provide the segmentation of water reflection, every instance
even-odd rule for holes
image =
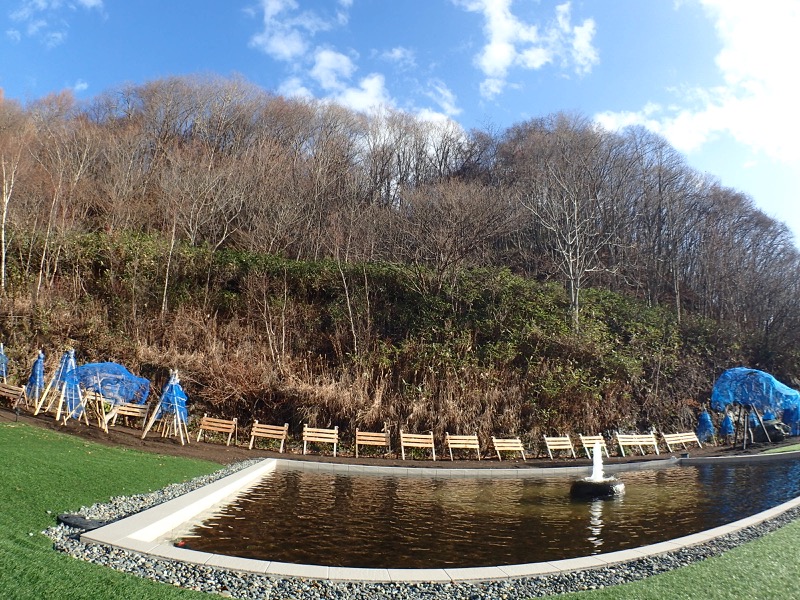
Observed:
[[[544,561],[613,551],[653,543],[707,529],[753,514],[800,494],[800,460],[756,465],[712,465],[623,473],[618,476],[626,484],[626,496],[590,502],[572,501],[569,494],[571,479],[441,479],[370,476],[361,477],[288,470],[273,473],[260,484],[185,537],[188,548],[264,560],[344,566],[408,568],[497,565]]]
[[[596,499],[591,502],[589,509],[589,535],[588,540],[598,552],[602,552],[603,540],[602,536],[603,524],[602,516],[603,512],[604,500]]]

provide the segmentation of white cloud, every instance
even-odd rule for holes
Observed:
[[[60,45],[66,40],[67,34],[65,31],[47,31],[43,33],[42,39],[45,46],[49,48],[53,48]]]
[[[374,73],[362,79],[357,87],[350,87],[331,97],[335,101],[353,110],[360,112],[367,112],[381,106],[391,106],[394,104],[385,86],[385,80],[383,75]]]
[[[296,30],[273,30],[268,32],[266,31],[256,35],[251,38],[250,45],[259,49],[270,56],[278,60],[286,61],[290,61],[296,57],[304,55],[307,49],[307,45],[301,33]]]
[[[318,46],[312,50],[312,38],[318,33],[347,23],[353,0],[338,0],[331,12],[323,13],[323,9],[302,11],[297,0],[260,0],[260,8],[263,12],[264,29],[251,38],[250,45],[264,52],[272,58],[290,63],[294,74],[280,85],[278,90],[283,96],[306,98],[318,97],[322,100],[335,102],[356,111],[365,112],[380,106],[392,106],[394,103],[387,90],[384,76],[377,73],[370,74],[353,83],[357,67],[354,61],[355,53],[346,54],[330,47]],[[408,59],[409,53],[398,52],[386,57],[398,61]],[[304,74],[299,73],[302,68],[308,68]]]
[[[89,86],[87,82],[81,79],[78,79],[72,87],[73,91],[77,92],[78,93],[87,90]]]
[[[327,17],[313,11],[300,10],[297,0],[260,0],[260,7],[263,12],[263,30],[250,38],[250,46],[258,49],[277,60],[291,62],[306,55],[310,46],[310,38],[320,31],[330,30],[336,25],[346,24],[348,17],[346,10],[350,5],[346,2],[339,2],[340,9],[332,16]]]
[[[278,89],[278,93],[283,96],[299,98],[312,99],[314,94],[306,87],[302,83],[301,79],[297,77],[292,77],[281,84]]]
[[[585,19],[580,25],[572,26],[570,1],[557,6],[555,20],[546,24],[540,29],[539,25],[526,23],[512,12],[512,0],[452,0],[452,2],[468,11],[482,14],[485,22],[484,29],[487,40],[482,50],[475,58],[475,64],[487,78],[480,85],[481,94],[488,98],[497,97],[506,87],[509,73],[514,67],[530,70],[535,70],[557,62],[566,70],[572,70],[579,75],[586,75],[600,60],[593,43],[596,25],[592,19]]]
[[[588,74],[594,65],[599,63],[599,55],[592,43],[596,29],[594,21],[590,19],[585,21],[582,25],[572,28],[572,58],[575,64],[575,68],[578,73],[582,75]]]
[[[416,65],[415,54],[413,50],[404,47],[398,46],[382,53],[381,58],[394,63],[403,68],[414,68]]]
[[[46,46],[51,48],[62,44],[66,39],[69,26],[67,16],[71,17],[77,8],[82,8],[88,10],[103,10],[103,0],[76,0],[78,4],[62,0],[21,0],[9,14],[11,20],[21,24],[27,36],[38,40]],[[20,41],[22,37],[21,31],[15,28],[6,32],[7,36],[13,41]]]
[[[660,105],[653,103],[649,103],[640,111],[609,111],[596,114],[594,120],[607,130],[617,130],[634,125],[643,125],[653,130],[658,130],[660,127],[659,121],[652,116],[657,116],[663,109]]]
[[[488,78],[480,83],[480,95],[487,98],[493,98],[500,94],[506,86],[506,83],[504,79],[492,78]]]
[[[443,113],[427,108],[423,108],[418,110],[414,113],[417,118],[423,121],[436,124],[441,124],[450,122],[451,120],[449,116]]]
[[[726,0],[699,0],[714,23],[722,48],[715,60],[724,83],[721,87],[680,90],[680,105],[653,109],[647,107],[636,113],[605,113],[597,117],[599,123],[608,125],[613,123],[642,124],[662,134],[678,149],[687,153],[696,151],[720,135],[728,135],[751,149],[788,164],[800,163],[800,120],[795,118],[796,110],[794,73],[796,58],[800,53],[800,40],[796,33],[800,28],[800,5],[794,0],[774,0],[765,4]]]
[[[355,68],[350,58],[342,53],[327,49],[321,49],[316,52],[315,56],[314,65],[310,72],[310,74],[319,84],[324,90],[338,90],[346,86],[342,79],[348,80],[351,78]]]
[[[437,79],[429,81],[429,89],[425,94],[438,105],[446,116],[451,117],[456,116],[462,112],[460,108],[458,108],[455,94],[449,89],[443,81]]]

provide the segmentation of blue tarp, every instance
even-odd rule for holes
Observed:
[[[732,419],[730,415],[726,413],[726,415],[723,419],[721,423],[719,432],[721,436],[725,437],[734,435],[734,429]]]
[[[177,372],[173,372],[164,387],[161,394],[161,400],[156,418],[161,418],[167,415],[173,415],[178,414],[183,423],[188,422],[188,412],[186,404],[188,398],[180,384]]]
[[[83,409],[78,381],[75,373],[76,369],[76,364],[74,350],[71,349],[63,353],[55,374],[53,380],[49,394],[60,394],[63,390],[66,414],[65,419],[72,417],[76,418],[81,416]]]
[[[95,391],[114,404],[129,403],[144,404],[149,394],[150,384],[149,380],[132,374],[123,366],[113,362],[89,363],[75,369],[77,378],[82,388]]]
[[[715,429],[711,418],[708,412],[704,410],[699,416],[698,425],[696,432],[698,439],[701,443],[704,443],[715,437]]]
[[[726,371],[722,374],[714,385],[711,396],[711,408],[721,412],[731,405],[751,406],[763,413],[767,411],[778,413],[790,408],[800,407],[800,392],[785,385],[766,372],[743,367],[737,367]]]
[[[38,357],[33,363],[26,387],[26,393],[28,398],[35,401],[39,401],[44,389],[44,366],[45,356],[43,352],[39,351]]]
[[[8,373],[8,359],[4,352],[3,345],[4,344],[0,343],[0,376],[4,381],[7,377]]]
[[[55,391],[60,392],[64,387],[67,381],[67,375],[70,371],[74,371],[76,367],[76,363],[74,354],[74,350],[69,350],[64,352],[55,373],[51,387]]]

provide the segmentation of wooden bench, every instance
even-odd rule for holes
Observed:
[[[553,459],[552,451],[569,451],[574,459],[576,456],[571,439],[567,436],[544,436],[544,440],[546,445],[548,454],[551,460]]]
[[[359,445],[370,446],[385,447],[390,450],[390,439],[388,423],[383,425],[385,426],[383,432],[376,432],[362,431],[358,429],[355,430],[355,457],[358,458],[358,449]]]
[[[686,444],[689,443],[693,443],[698,445],[702,449],[702,445],[695,432],[681,432],[683,433],[666,434],[662,434],[665,443],[669,452],[673,452],[671,445],[681,444],[684,450],[687,449]]]
[[[402,459],[405,460],[405,447],[416,448],[430,449],[432,453],[432,458],[434,462],[436,460],[434,443],[433,432],[425,434],[416,434],[406,433],[400,430],[401,450]]]
[[[209,417],[207,413],[202,418],[199,427],[197,441],[199,442],[206,432],[210,431],[224,434],[228,434],[226,446],[229,446],[232,438],[237,432],[237,419],[235,418],[229,420],[225,419]]]
[[[149,404],[142,404],[125,402],[115,405],[106,416],[107,420],[110,420],[111,425],[115,426],[118,417],[122,417],[126,420],[131,419],[142,419],[142,427],[147,421],[147,417],[149,413]]]
[[[335,457],[337,453],[338,441],[338,426],[336,426],[332,429],[314,428],[308,427],[308,425],[304,423],[303,430],[303,454],[305,455],[307,451],[307,442],[320,443],[328,443],[333,445],[333,456]]]
[[[653,433],[647,434],[618,434],[616,436],[618,445],[619,445],[621,456],[625,456],[624,449],[626,447],[638,447],[643,455],[646,454],[643,446],[652,447],[657,455],[659,454],[658,445],[657,441]]]
[[[11,408],[15,410],[20,403],[26,401],[25,387],[19,386],[6,383],[0,382],[0,397],[8,398],[11,402]]]
[[[502,460],[501,452],[520,452],[524,462],[526,459],[524,449],[520,438],[497,438],[493,436],[492,441],[493,446],[498,456],[498,460]]]
[[[445,439],[445,444],[448,449],[452,462],[453,460],[453,449],[475,450],[479,461],[480,459],[480,448],[477,434],[473,435],[452,435],[446,432]]]
[[[602,435],[587,435],[579,434],[580,442],[586,453],[587,457],[591,459],[592,457],[590,450],[591,448],[593,450],[595,444],[599,443],[601,446],[601,452],[605,453],[606,457],[609,457],[609,454],[605,439]]]
[[[280,448],[278,452],[283,453],[285,443],[288,438],[288,428],[290,424],[286,423],[282,426],[262,424],[255,420],[251,428],[251,433],[249,449],[253,449],[256,438],[262,438],[280,440]]]

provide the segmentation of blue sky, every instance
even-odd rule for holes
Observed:
[[[203,74],[238,75],[273,92],[336,100],[358,111],[385,104],[431,119],[453,119],[465,127],[500,128],[562,109],[590,116],[610,130],[636,122],[663,134],[697,170],[715,175],[722,184],[747,193],[764,212],[788,224],[800,240],[800,129],[794,80],[800,48],[800,2],[796,0],[434,0],[164,0],[4,0],[0,22],[0,85],[6,97],[25,102],[68,88],[83,100],[127,83],[138,84],[171,75]]]

